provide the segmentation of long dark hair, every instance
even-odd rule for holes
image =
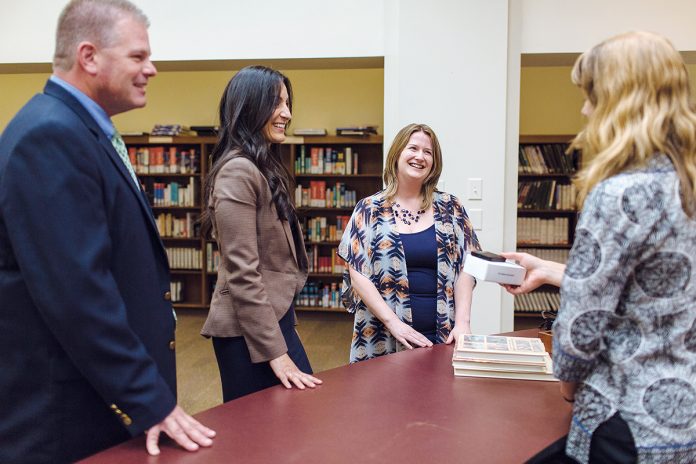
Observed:
[[[291,186],[290,173],[281,160],[280,145],[268,142],[263,130],[280,102],[281,85],[284,84],[288,93],[288,107],[292,112],[292,89],[289,79],[280,72],[264,66],[250,66],[242,69],[229,81],[223,93],[220,104],[220,127],[218,141],[211,153],[211,168],[205,179],[204,198],[204,211],[201,217],[201,234],[207,238],[211,238],[212,220],[207,206],[213,190],[216,176],[224,164],[232,158],[239,156],[249,159],[257,167],[268,182],[272,195],[271,203],[275,205],[279,220],[294,222],[296,217],[295,209],[290,196]]]

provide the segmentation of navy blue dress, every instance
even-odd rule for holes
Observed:
[[[426,230],[414,233],[401,233],[400,235],[405,254],[407,269],[413,328],[427,337],[431,342],[436,343],[437,289],[437,245],[434,224]]]

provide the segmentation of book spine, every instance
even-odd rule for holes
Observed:
[[[353,161],[352,148],[350,147],[346,147],[345,150],[345,164],[346,172],[344,172],[348,175],[352,175],[353,173]]]

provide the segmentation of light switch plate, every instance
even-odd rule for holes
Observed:
[[[482,200],[482,178],[468,178],[468,199],[473,200]]]

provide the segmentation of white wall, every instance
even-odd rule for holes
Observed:
[[[507,38],[508,0],[439,0],[426,3],[416,0],[387,0],[385,9],[387,44],[385,59],[385,146],[389,145],[395,133],[406,124],[413,122],[428,123],[438,135],[444,154],[443,188],[463,200],[467,210],[482,210],[482,229],[477,233],[484,249],[501,252],[503,245],[505,173],[508,45]],[[480,282],[475,291],[471,328],[476,332],[491,333],[500,331],[503,326],[501,310],[501,288],[495,284]],[[467,178],[483,178],[483,198],[479,201],[467,200]]]
[[[555,53],[582,52],[599,42],[611,36],[631,30],[642,29],[662,34],[669,38],[678,50],[687,51],[696,50],[696,1],[690,0],[514,0],[522,2],[521,15],[522,25],[521,48],[522,53]]]
[[[505,149],[504,195],[503,232],[503,250],[515,250],[517,242],[517,217],[518,155],[520,118],[521,44],[522,26],[521,3],[517,0],[508,0],[508,8],[507,103]],[[506,292],[502,292],[501,303],[501,320],[500,331],[511,331],[514,327],[513,296]]]
[[[54,34],[59,13],[65,2],[46,0],[26,0],[22,1],[8,0],[0,0],[0,43],[4,45],[0,49],[0,63],[45,63],[51,61],[55,42]]]
[[[150,37],[154,60],[208,60],[382,56],[384,47],[383,24],[383,2],[375,0],[327,1],[321,0],[296,0],[292,2],[273,0],[258,2],[246,0],[211,0],[201,1],[179,0],[134,0],[151,20]],[[55,42],[54,34],[58,15],[68,0],[0,0],[0,63],[46,63],[51,61]]]
[[[289,3],[278,0],[266,0],[262,3],[245,0],[167,0],[135,0],[152,21],[151,38],[155,60],[181,60],[382,56],[390,39],[384,32],[385,9],[395,0],[353,0],[349,1],[299,0]],[[696,50],[696,0],[514,0],[509,4],[516,9],[522,24],[520,39],[522,53],[551,53],[580,52],[609,36],[632,29],[646,29],[661,33],[670,38],[679,50]],[[66,0],[0,0],[0,63],[46,63],[51,61],[56,20]],[[447,5],[447,0],[432,0],[422,4],[417,14],[430,17]],[[473,18],[487,10],[486,0],[467,1],[467,15]],[[473,46],[485,49],[486,43],[474,41]],[[437,17],[436,23],[448,19]]]

